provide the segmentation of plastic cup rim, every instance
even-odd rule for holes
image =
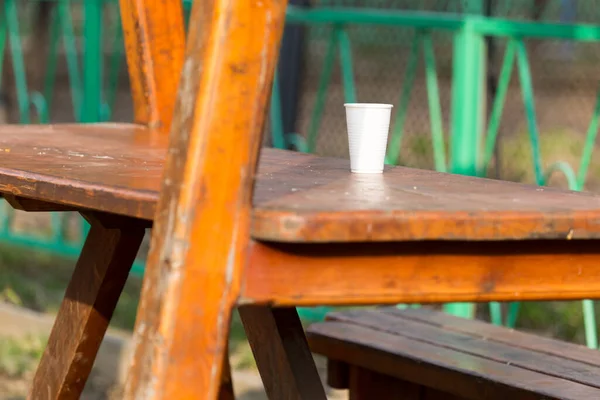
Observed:
[[[393,104],[377,103],[346,103],[343,105],[347,108],[393,108]]]

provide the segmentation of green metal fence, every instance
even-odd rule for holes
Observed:
[[[533,1],[496,1],[488,18],[484,0],[409,1],[322,1],[310,8],[288,7],[287,23],[305,26],[307,31],[305,87],[297,132],[283,132],[277,79],[273,89],[269,130],[271,143],[276,147],[293,147],[301,151],[340,156],[347,155],[342,102],[385,101],[396,105],[386,161],[391,164],[402,164],[485,177],[499,161],[498,145],[502,123],[507,124],[507,107],[515,114],[515,104],[522,101],[522,116],[528,136],[530,165],[535,184],[546,185],[554,174],[563,173],[569,188],[583,190],[595,143],[600,115],[600,94],[573,108],[587,121],[584,133],[572,140],[585,142],[577,171],[566,160],[545,165],[542,161],[539,122],[534,93],[535,78],[545,74],[530,55],[535,43],[570,45],[560,63],[562,69],[552,75],[564,79],[565,64],[597,66],[598,59],[578,49],[596,45],[600,40],[599,11],[592,1],[569,2],[565,0],[545,1],[543,9],[535,9]],[[20,122],[61,120],[53,116],[53,111],[65,106],[55,102],[57,68],[63,63],[68,77],[73,119],[82,122],[119,119],[117,103],[122,96],[124,62],[118,9],[114,3],[88,0],[74,8],[74,2],[58,1],[50,17],[48,56],[43,87],[35,93],[29,90],[21,40],[27,28],[18,25],[27,9],[19,9],[16,0],[4,0],[4,13],[0,19],[0,55],[9,42],[15,95]],[[80,218],[80,234],[69,240],[66,235],[70,214],[52,214],[50,234],[43,238],[13,231],[15,213],[3,204],[0,210],[0,240],[39,248],[67,255],[77,256],[87,229],[86,223]],[[587,346],[597,347],[596,326],[592,301],[583,301]],[[491,303],[490,310],[492,321],[514,326],[518,313],[518,303],[511,303],[504,319],[498,303]],[[448,311],[469,317],[473,315],[473,305],[453,304],[446,307]],[[486,90],[486,80],[493,80],[493,96]],[[133,268],[137,274],[143,270],[143,258]],[[574,11],[578,22],[568,13]],[[588,76],[585,89],[591,87]],[[490,53],[501,55],[494,60]],[[597,76],[591,81],[597,87]]]

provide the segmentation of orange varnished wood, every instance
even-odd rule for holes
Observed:
[[[560,238],[576,239],[600,238],[600,195],[447,174],[399,167],[387,169],[383,175],[362,176],[349,173],[348,161],[271,149],[263,149],[254,194],[254,208],[252,212],[252,237],[262,240],[296,242],[322,242],[420,240],[484,240]],[[138,125],[122,124],[95,124],[97,125],[13,126],[0,127],[0,192],[150,220],[155,217],[168,139]]]
[[[134,107],[135,121],[165,133],[169,131],[173,115],[174,105],[184,58],[185,38],[182,1],[150,0],[120,0],[121,14]]]
[[[241,303],[266,303],[274,305],[321,305],[421,303],[465,301],[572,299],[600,298],[600,243],[596,241],[557,241],[492,242],[437,242],[373,244],[353,244],[351,248],[344,244],[298,245],[279,245],[253,244],[240,299]]]
[[[166,164],[164,184],[157,209],[152,241],[135,331],[135,345],[133,362],[125,389],[125,399],[216,399],[219,390],[223,356],[227,343],[230,317],[239,293],[240,278],[247,260],[253,183],[267,105],[285,18],[286,2],[277,0],[247,1],[214,0],[193,2],[186,57]]]
[[[78,399],[83,389],[110,320],[144,235],[144,227],[133,220],[124,218],[121,222],[121,228],[104,227],[101,216],[87,215],[88,219],[91,223],[91,229],[76,266],[50,335],[48,343],[33,380],[28,398],[32,400]]]

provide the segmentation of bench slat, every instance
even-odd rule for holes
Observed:
[[[518,367],[595,387],[600,388],[600,364],[594,366],[574,360],[547,354],[494,341],[492,336],[488,337],[476,336],[476,329],[472,334],[460,333],[456,331],[449,331],[439,327],[407,318],[402,318],[402,311],[393,314],[375,310],[357,311],[359,310],[331,315],[332,320],[350,323],[366,327],[371,329],[405,337],[436,346],[452,349],[467,354],[502,363],[508,363]]]
[[[459,332],[484,338],[513,346],[574,360],[596,366],[600,366],[600,351],[591,351],[585,346],[549,338],[490,324],[482,321],[458,318],[448,314],[424,308],[400,310],[394,307],[381,307],[381,311],[400,318],[409,319],[442,328],[446,330]]]
[[[540,373],[447,348],[345,322],[330,321],[311,325],[307,331],[312,350],[333,359],[362,367],[408,381],[471,399],[506,399],[516,395],[518,399],[537,399],[541,398],[562,399],[575,399],[600,398],[600,390],[593,387]]]

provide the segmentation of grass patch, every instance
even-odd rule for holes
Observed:
[[[0,337],[0,375],[8,376],[10,378],[21,378],[33,371],[42,355],[47,341],[47,337],[37,336],[29,336],[20,338],[8,337]]]
[[[10,247],[6,245],[0,245],[0,300],[37,311],[53,314],[57,312],[63,297],[75,265],[75,260],[71,259],[58,257],[47,253],[33,251],[29,249]],[[130,275],[111,321],[111,327],[128,330],[133,329],[141,286],[141,279]]]
[[[502,139],[501,164],[501,179],[519,182],[535,183],[532,149],[529,136],[525,131],[516,135]],[[577,133],[564,130],[556,130],[554,131],[545,131],[539,138],[542,166],[544,170],[557,161],[568,162],[577,174],[586,139]],[[586,182],[586,189],[591,190],[600,190],[600,158],[592,156]],[[555,174],[551,177],[549,185],[567,188],[566,180],[559,174]],[[593,154],[598,154],[596,149]]]
[[[547,302],[522,302],[517,328],[535,332],[549,337],[558,338],[567,341],[581,344],[585,344],[585,331],[583,321],[583,309],[581,301],[570,301],[566,302],[551,301]],[[598,307],[596,307],[596,320],[600,320],[599,318]]]
[[[569,342],[585,345],[585,334],[582,301],[557,301],[531,302],[521,302],[519,314],[516,323],[516,329],[536,334]],[[489,321],[490,319],[488,303],[478,305],[477,317],[485,321]],[[600,322],[600,310],[596,305],[596,320]]]

